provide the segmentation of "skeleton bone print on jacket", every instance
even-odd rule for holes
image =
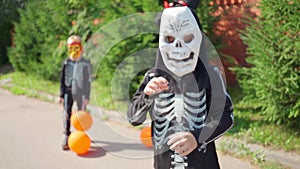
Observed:
[[[205,88],[199,82],[196,86],[200,89],[197,93],[192,87],[183,87],[184,83],[180,85],[175,79],[165,74],[163,75],[170,81],[170,89],[154,96],[149,96],[144,93],[143,90],[149,81],[153,78],[163,74],[161,71],[154,68],[150,70],[146,74],[142,84],[133,97],[128,113],[128,117],[131,124],[136,125],[140,125],[146,120],[147,114],[149,111],[152,122],[152,131],[154,150],[154,168],[161,169],[168,169],[172,168],[177,169],[215,169],[219,168],[217,156],[215,148],[214,140],[219,137],[231,127],[233,123],[232,108],[232,104],[229,95],[223,92],[223,88],[217,91],[223,96],[213,99],[217,102],[223,102],[223,105],[217,106],[210,102],[213,98],[211,89],[213,88],[220,87],[222,80],[216,71],[214,76],[216,83]],[[183,131],[191,132],[195,137],[198,142],[198,147],[186,156],[181,156],[169,149],[167,142],[170,136],[178,132],[182,132]],[[187,80],[191,77],[187,76],[182,79]],[[226,98],[222,101],[218,99],[221,99]]]
[[[208,51],[209,43],[206,43],[207,39],[200,29],[199,21],[188,7],[172,7],[164,10],[161,17],[159,45],[159,49],[155,67],[147,72],[142,83],[136,92],[129,107],[128,114],[129,122],[133,125],[141,125],[146,119],[148,111],[150,113],[154,150],[154,168],[159,169],[220,169],[214,141],[229,129],[233,126],[233,111],[231,99],[227,92],[219,69],[209,64],[207,60],[208,55],[213,52]],[[197,147],[188,154],[183,156],[171,149],[167,142],[175,135],[182,133],[191,133],[197,143]],[[155,77],[164,77],[168,82],[168,89],[156,94],[152,95],[145,94],[144,90],[149,82]]]
[[[206,97],[204,89],[199,93],[189,93],[181,94],[167,93],[159,94],[155,99],[153,118],[154,118],[156,122],[153,126],[153,133],[154,145],[156,149],[162,149],[162,147],[169,140],[165,138],[168,136],[167,133],[173,133],[185,131],[192,131],[196,129],[200,129],[204,125],[204,121],[206,116]],[[188,164],[186,161],[188,157],[182,157],[175,153],[171,156],[172,160],[171,164],[173,165],[175,169],[184,169]]]
[[[86,98],[89,98],[90,84],[91,80],[90,73],[91,75],[90,69],[90,65],[88,61],[86,59],[82,58],[76,62],[71,60],[70,58],[69,58],[64,61],[62,70],[61,81],[61,88],[60,86],[61,93],[66,93],[66,91],[71,91],[72,94],[81,94],[85,95]]]
[[[153,113],[153,117],[156,122],[153,127],[154,132],[153,139],[154,137],[155,148],[161,149],[164,144],[168,141],[166,138],[168,132],[174,133],[184,131],[192,131],[196,129],[200,129],[204,125],[204,121],[206,118],[206,94],[204,89],[198,93],[194,93],[188,92],[184,94],[168,93],[163,93],[158,95],[155,99],[154,109]]]

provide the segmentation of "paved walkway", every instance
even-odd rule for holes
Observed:
[[[62,129],[61,107],[59,105],[25,97],[12,95],[10,92],[0,89],[0,101],[1,105],[0,110],[0,169],[121,169],[151,169],[153,160],[152,157],[152,151],[142,145],[139,139],[139,131],[127,125],[111,122],[106,122],[101,120],[94,111],[94,122],[92,127],[88,132],[89,136],[94,142],[86,155],[79,156],[71,151],[61,151]],[[223,169],[256,169],[244,161],[228,156],[224,156],[220,155],[220,163]]]

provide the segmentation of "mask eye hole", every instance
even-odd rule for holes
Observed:
[[[184,40],[185,43],[189,43],[194,39],[194,35],[192,34],[188,34],[190,35],[185,35],[183,40]]]
[[[166,42],[169,43],[173,43],[175,40],[176,39],[172,36],[166,36],[165,39]]]
[[[68,47],[68,51],[70,52],[74,50],[73,47]]]
[[[80,47],[78,46],[68,46],[68,50],[69,52],[77,50],[80,50]]]

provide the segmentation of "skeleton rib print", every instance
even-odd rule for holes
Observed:
[[[203,127],[207,115],[206,106],[206,93],[204,88],[201,92],[197,93],[187,92],[183,94],[165,93],[159,94],[155,100],[153,117],[155,122],[153,127],[154,133],[153,135],[155,148],[160,150],[164,144],[168,141],[167,137],[171,134],[178,132],[187,131],[194,131],[195,129],[199,129]]]

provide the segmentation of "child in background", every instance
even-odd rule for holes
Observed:
[[[63,118],[63,123],[64,127],[63,129],[64,137],[62,145],[63,150],[69,150],[68,143],[68,137],[71,133],[70,128],[70,118],[72,114],[72,110],[73,102],[76,101],[78,110],[86,110],[86,107],[89,102],[90,91],[91,81],[91,73],[90,64],[87,60],[83,58],[82,53],[82,44],[80,36],[76,35],[73,35],[68,38],[67,42],[68,48],[68,58],[63,62],[60,80],[60,94],[59,103],[62,104],[62,102],[64,107]]]

